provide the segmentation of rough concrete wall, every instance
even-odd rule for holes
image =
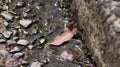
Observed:
[[[95,62],[97,67],[119,67],[119,57],[117,56],[120,56],[118,52],[119,51],[117,47],[119,47],[118,44],[119,44],[118,41],[120,40],[119,37],[115,37],[118,35],[113,36],[112,31],[111,33],[112,29],[109,28],[109,25],[107,25],[105,19],[107,18],[103,15],[104,13],[104,11],[102,10],[100,5],[98,1],[94,0],[74,0],[72,6],[72,7],[76,8],[74,10],[78,13],[73,15],[75,16],[73,16],[75,20],[75,22],[77,22],[79,27],[80,35],[82,36],[81,39],[86,46],[87,46],[90,51],[91,55],[93,56],[92,58]],[[76,21],[75,17],[78,17]]]

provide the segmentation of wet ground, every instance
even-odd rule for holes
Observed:
[[[72,20],[69,16],[70,14],[68,13],[70,2],[61,0],[0,0],[0,45],[0,63],[1,67],[46,67],[94,67],[94,63],[92,59],[91,60],[91,56],[89,53],[87,48],[82,44],[81,40],[77,38],[77,32],[80,32],[78,31],[77,31],[73,38],[69,41],[66,42],[59,46],[50,46],[47,48],[46,49],[44,48],[45,44],[49,43],[55,36],[61,32],[71,24],[71,20]]]

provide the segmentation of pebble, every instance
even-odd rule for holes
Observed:
[[[120,17],[120,7],[116,7],[112,12],[118,17]]]
[[[8,20],[12,20],[13,19],[13,15],[9,13],[6,11],[2,12],[1,14],[4,18]]]
[[[60,58],[64,60],[68,60],[72,61],[73,59],[73,55],[68,53],[67,51],[63,51],[60,55]]]
[[[24,54],[20,52],[19,53],[15,53],[14,56],[17,58],[19,58],[23,56]]]
[[[11,31],[5,31],[1,34],[6,38],[11,38],[9,37],[13,34],[12,33]]]
[[[45,41],[45,39],[41,39],[40,42],[42,45]]]
[[[0,43],[5,43],[7,41],[4,39],[0,39]]]
[[[6,26],[4,27],[6,27],[10,24],[6,21],[2,23]]]
[[[33,35],[37,34],[38,31],[35,29],[33,29],[31,33]]]
[[[18,1],[16,5],[16,6],[21,7],[24,5],[24,2],[20,1]]]
[[[28,27],[32,22],[32,20],[28,20],[22,19],[24,20],[20,20],[19,23],[21,25],[25,27]]]
[[[19,52],[20,51],[20,47],[19,49],[16,45],[10,52]]]
[[[6,50],[0,50],[0,55],[4,57],[7,57],[9,54],[10,53]]]
[[[8,45],[15,44],[16,44],[16,41],[14,40],[8,40],[7,43]]]
[[[29,43],[27,40],[23,39],[19,40],[18,40],[17,44],[19,44],[25,46]]]
[[[115,21],[114,24],[114,28],[116,32],[120,32],[120,19],[119,19]]]
[[[32,45],[28,45],[28,48],[31,49],[35,46]]]
[[[33,62],[30,67],[41,67],[41,63],[36,61],[37,62]]]

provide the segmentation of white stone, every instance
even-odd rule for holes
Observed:
[[[120,19],[119,19],[115,21],[114,24],[115,31],[120,32]]]
[[[13,15],[9,13],[6,11],[2,12],[1,14],[4,18],[8,20],[12,20],[13,19]]]
[[[33,48],[33,45],[28,45],[28,48],[31,49]]]
[[[22,19],[24,20],[20,20],[19,23],[21,25],[25,27],[28,27],[32,22],[32,20],[28,20]]]
[[[3,43],[7,41],[4,39],[0,39],[0,43]]]
[[[42,45],[45,41],[45,39],[41,39],[40,42]]]
[[[5,31],[1,34],[6,38],[11,38],[9,37],[13,34],[12,33],[11,31]]]
[[[22,1],[18,1],[16,5],[20,7],[23,6],[24,3]]]
[[[0,50],[0,54],[1,56],[5,57],[10,53],[6,50]]]
[[[23,39],[19,40],[18,40],[17,44],[18,44],[26,46],[29,42],[27,40]]]
[[[14,40],[7,40],[7,44],[10,45],[11,44],[15,44],[17,42]]]
[[[39,62],[33,62],[30,67],[41,67],[41,63]]]
[[[64,60],[68,60],[72,61],[73,59],[73,55],[68,53],[69,52],[65,51],[61,53],[60,58]]]
[[[20,47],[19,49],[17,46],[13,48],[10,52],[16,52],[20,51]]]
[[[6,27],[10,24],[6,21],[5,20],[4,24]]]
[[[24,55],[25,54],[18,52],[20,53],[15,53],[14,56],[18,58]]]

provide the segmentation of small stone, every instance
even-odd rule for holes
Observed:
[[[24,5],[24,2],[20,1],[18,1],[16,5],[16,6],[21,7]]]
[[[40,42],[42,45],[45,41],[45,39],[41,39]]]
[[[65,51],[61,53],[60,58],[64,60],[68,60],[72,61],[73,59],[73,55],[68,53],[69,52]]]
[[[7,27],[9,24],[6,20],[3,24]]]
[[[0,55],[4,57],[8,56],[9,54],[10,53],[6,50],[0,50]]]
[[[25,26],[23,27],[27,27],[33,22],[30,20],[26,20],[24,19],[19,21],[20,25]]]
[[[16,45],[10,52],[19,52],[20,51],[20,47],[19,49]]]
[[[5,31],[1,34],[6,38],[11,38],[9,37],[13,34],[12,33],[11,31]]]
[[[4,5],[3,6],[3,10],[8,10],[8,6],[6,4]]]
[[[15,44],[16,44],[16,41],[14,40],[8,40],[7,43],[8,45]]]
[[[113,12],[112,10],[113,14],[114,14],[118,17],[120,17],[120,7],[115,7],[117,8],[114,8]]]
[[[41,67],[41,63],[39,62],[33,62],[30,67]]]
[[[33,48],[33,45],[28,45],[28,48],[31,49]]]
[[[14,36],[15,35],[17,34],[17,30],[12,30]]]
[[[19,38],[17,37],[13,37],[13,40],[17,40]]]
[[[7,41],[4,39],[0,39],[0,43],[5,43]]]
[[[35,29],[33,29],[31,33],[33,35],[37,34],[38,31]]]
[[[120,32],[120,20],[119,19],[115,21],[114,24],[114,28],[116,32]]]
[[[1,14],[4,18],[8,20],[12,20],[13,19],[13,15],[9,13],[6,11],[2,12]]]
[[[25,46],[29,43],[27,40],[23,39],[19,40],[18,40],[17,44],[19,44]]]
[[[20,52],[18,53],[16,53],[13,55],[17,58],[22,57],[24,54]]]

